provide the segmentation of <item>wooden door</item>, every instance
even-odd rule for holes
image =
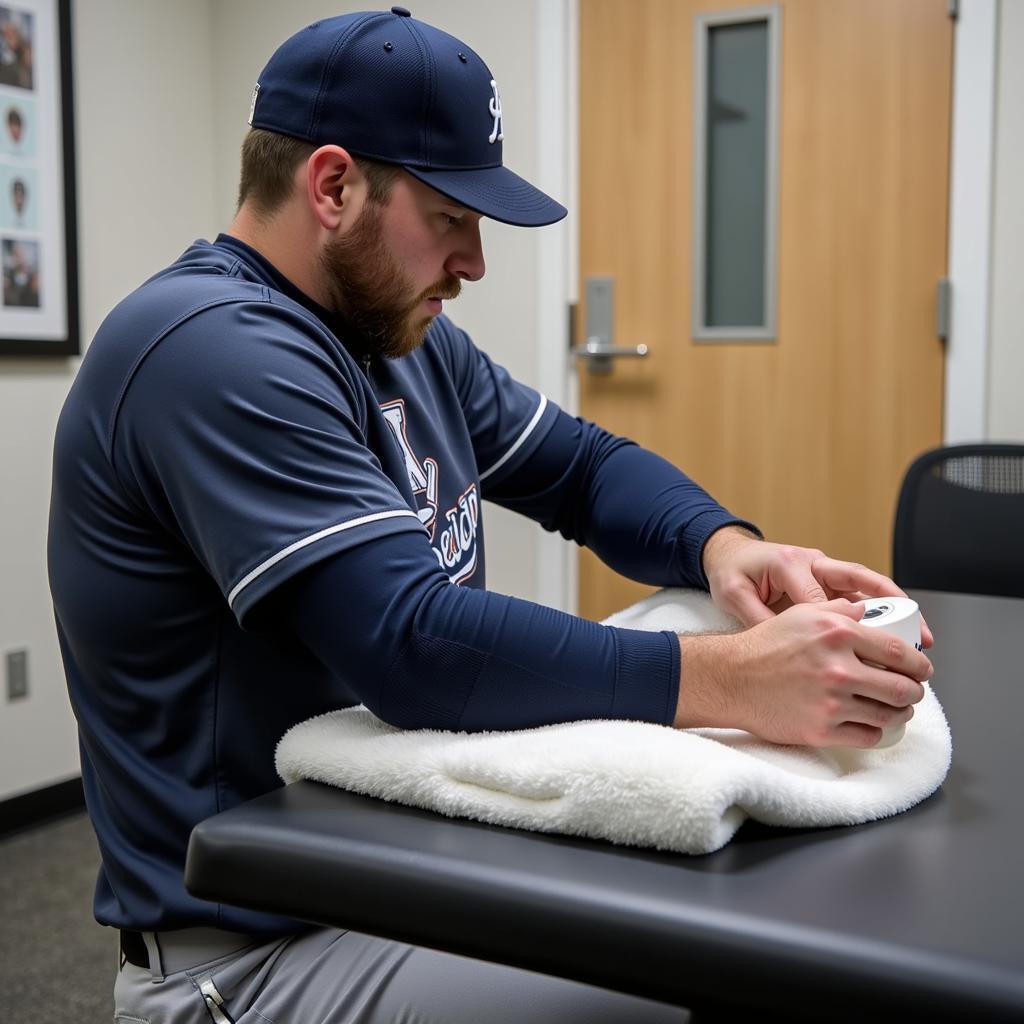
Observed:
[[[770,539],[803,544],[889,572],[891,532],[899,480],[914,454],[941,442],[944,357],[936,326],[936,289],[945,273],[953,27],[944,0],[782,0],[781,7],[777,333],[774,343],[696,343],[691,336],[693,37],[695,16],[743,6],[727,0],[580,0],[580,338],[586,321],[584,280],[605,274],[615,278],[615,343],[650,346],[647,360],[619,360],[609,377],[592,376],[579,366],[582,415],[631,437],[682,467],[733,512],[756,522]],[[620,578],[583,551],[580,566],[580,613],[598,619],[649,591]]]

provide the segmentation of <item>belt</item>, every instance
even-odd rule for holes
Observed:
[[[152,971],[155,977],[161,977],[208,962],[242,949],[268,940],[268,938],[213,928],[191,928],[157,932],[143,932],[120,929],[120,950],[125,962]]]
[[[121,954],[125,961],[137,967],[149,969],[149,958],[147,949],[141,933],[136,931],[120,930],[120,948]]]

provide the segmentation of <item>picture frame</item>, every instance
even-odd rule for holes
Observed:
[[[0,0],[0,356],[74,356],[80,352],[70,0]]]

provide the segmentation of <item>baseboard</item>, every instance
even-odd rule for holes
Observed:
[[[85,803],[81,776],[27,793],[0,801],[0,839],[84,809]]]

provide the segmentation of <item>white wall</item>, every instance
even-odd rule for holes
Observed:
[[[171,260],[195,237],[210,237],[228,223],[233,213],[238,157],[253,82],[264,61],[283,38],[312,19],[365,5],[299,0],[284,5],[272,0],[78,0],[72,6],[75,63],[82,334],[87,341],[109,309],[144,278]],[[0,693],[0,799],[72,776],[78,767],[73,718],[68,711],[45,577],[45,535],[53,425],[78,361],[3,360],[0,369],[0,651],[29,647],[32,695],[28,701],[7,705]],[[528,177],[538,177],[571,205],[571,170],[552,157],[551,108],[558,77],[551,72],[552,6],[572,12],[575,0],[418,0],[414,13],[462,37],[486,58],[502,88],[507,163]],[[1024,438],[1024,415],[1019,398],[1024,382],[1024,351],[1019,278],[1024,269],[1024,127],[1016,114],[1024,100],[1021,66],[1010,57],[1024,51],[1024,3],[1002,0],[997,109],[991,301],[986,380],[991,396],[986,420],[989,437]],[[453,316],[486,348],[527,382],[560,381],[559,363],[537,349],[537,334],[549,331],[548,345],[559,342],[557,296],[545,295],[537,273],[551,273],[554,230],[530,231],[487,224],[488,276],[460,297]],[[488,509],[489,582],[495,589],[549,600],[564,572],[538,573],[545,550],[534,527]],[[962,0],[962,10],[985,9],[993,0]],[[561,267],[571,291],[575,271]],[[562,24],[571,45],[572,15]],[[570,62],[560,85],[570,90]]]
[[[943,439],[946,444],[981,441],[985,439],[990,331],[990,300],[995,68],[999,0],[963,0],[955,27],[953,71],[948,276],[952,286],[951,319],[946,351]]]
[[[79,262],[82,340],[87,341],[112,305],[147,276],[174,258],[193,238],[208,231],[214,219],[214,174],[209,157],[214,131],[209,111],[211,53],[208,0],[177,0],[172,4],[151,0],[92,0],[72,4],[78,177]],[[56,642],[45,570],[45,545],[52,441],[57,416],[79,361],[3,359],[0,370],[0,653],[25,646],[29,651],[30,697],[10,704],[0,695],[0,799],[78,774],[77,742]]]
[[[285,4],[247,0],[213,0],[213,36],[219,46],[214,85],[215,153],[218,208],[224,224],[233,210],[237,189],[239,148],[245,132],[253,83],[272,52],[290,34],[320,18],[374,7],[363,0],[298,0]],[[539,162],[536,124],[540,108],[536,54],[538,3],[500,0],[419,0],[411,7],[415,16],[459,37],[482,56],[500,85],[503,112],[504,162],[523,176],[534,178]],[[483,230],[487,272],[483,281],[466,288],[449,313],[485,349],[521,380],[538,386],[538,361],[534,342],[537,300],[534,273],[542,233],[486,221]],[[536,554],[538,542],[537,527],[488,504],[485,508],[489,588],[532,598],[537,588]]]
[[[949,276],[952,283],[951,332],[947,348],[944,438],[946,443],[1024,439],[1024,409],[1020,400],[1024,385],[1024,304],[1020,297],[1019,279],[1024,263],[1021,233],[1024,223],[1024,134],[1019,112],[1024,96],[1024,75],[1019,58],[1024,41],[1024,4],[1019,0],[961,0],[955,36],[951,171]]]
[[[1024,103],[1024,4],[1020,0],[1002,0],[999,15],[996,109],[989,373],[987,438],[1024,442],[1024,293],[1021,288],[1021,278],[1024,271],[1024,120],[1021,113]]]
[[[369,6],[363,3],[257,0],[80,0],[72,5],[78,176],[79,263],[83,338],[86,343],[110,308],[142,280],[175,258],[195,237],[211,237],[228,225],[234,210],[240,148],[254,79],[274,48],[289,34],[319,17]],[[64,685],[45,574],[45,539],[52,440],[57,416],[78,361],[4,360],[0,367],[0,651],[29,648],[30,698],[8,705],[0,692],[0,799],[71,777],[78,772],[77,740]],[[536,51],[539,3],[507,3],[496,0],[420,0],[414,14],[456,34],[484,56],[502,89],[506,163],[529,178],[537,173],[539,96]],[[535,275],[540,233],[488,222],[484,230],[489,273],[483,282],[465,290],[454,310],[455,319],[522,380],[537,383]],[[538,530],[514,516],[488,507],[488,578],[493,589],[534,597]]]

